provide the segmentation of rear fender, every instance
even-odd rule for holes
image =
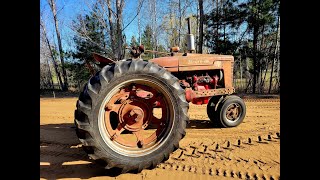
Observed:
[[[109,64],[115,63],[115,61],[109,58],[105,57],[104,56],[97,53],[93,53],[93,56],[96,61],[100,63],[98,64],[101,68]]]

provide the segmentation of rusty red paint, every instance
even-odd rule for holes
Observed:
[[[216,75],[211,76],[205,75],[198,76],[192,76],[193,80],[191,84],[184,79],[180,79],[179,82],[185,89],[186,100],[195,104],[207,104],[209,97],[214,96],[221,95],[225,95],[234,93],[233,80],[233,69],[234,57],[230,55],[204,54],[184,53],[174,53],[170,56],[156,58],[149,60],[167,69],[168,71],[177,73],[184,72],[194,72],[203,70],[207,71],[220,70],[223,74],[223,79],[218,79],[220,78]],[[152,102],[152,107],[161,107],[161,102],[154,99],[153,95],[158,93],[151,88],[147,86],[142,85],[138,85],[134,88],[139,89],[136,91],[126,90],[130,91],[130,96],[134,95],[141,98],[149,98]],[[115,61],[98,54],[94,54],[95,59],[101,63],[110,63]],[[218,86],[218,82],[222,83]],[[223,87],[220,86],[223,84]]]
[[[101,66],[104,66],[111,63],[115,62],[115,61],[109,58],[105,57],[104,56],[97,53],[93,53],[93,56],[95,60],[99,62]]]
[[[152,88],[148,86],[140,84],[132,84],[123,88],[117,93],[113,95],[109,101],[105,106],[105,121],[106,129],[109,135],[111,140],[126,147],[131,148],[137,148],[135,147],[144,148],[150,146],[156,141],[158,137],[164,129],[164,125],[166,122],[166,117],[167,109],[165,101],[162,97],[159,92]],[[151,123],[157,125],[156,130],[152,134],[147,137],[144,134],[144,129],[148,127]],[[116,113],[118,117],[117,128],[113,129],[111,123],[111,115],[112,111]],[[136,141],[129,140],[124,138],[121,133],[125,130],[130,132],[136,137]],[[159,119],[153,115],[153,108],[157,107],[162,109],[163,116]]]

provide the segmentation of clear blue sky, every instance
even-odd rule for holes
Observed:
[[[74,46],[72,38],[75,36],[73,32],[69,27],[72,21],[75,20],[78,14],[84,14],[90,11],[89,7],[97,0],[56,0],[57,7],[58,11],[58,17],[60,20],[60,28],[62,32],[62,37],[63,49],[67,51],[72,50]],[[40,11],[44,11],[44,21],[46,22],[47,30],[51,32],[49,38],[52,40],[56,40],[55,33],[52,33],[54,30],[53,18],[48,5],[47,0],[40,0]],[[124,27],[132,20],[137,13],[137,9],[139,0],[125,0],[125,6],[123,11]],[[134,34],[138,39],[138,18],[135,18],[133,22],[124,30],[127,40],[129,42],[131,38]],[[164,12],[168,9],[168,0],[162,1],[157,1],[157,11],[158,23],[162,20]],[[146,14],[141,14],[141,30],[143,31],[145,25],[144,20],[147,21],[150,17]],[[212,7],[212,1],[207,0],[209,1],[205,1],[204,8],[205,12],[211,11]],[[191,8],[186,9],[188,15],[190,15],[191,12],[196,13],[196,7]],[[148,0],[144,0],[143,8],[148,8]],[[241,29],[245,29],[245,27],[241,27]],[[240,0],[241,2],[245,0]]]
[[[91,3],[96,0],[56,0],[57,10],[58,8],[58,16],[61,21],[60,28],[62,32],[63,42],[63,46],[64,50],[72,49],[73,44],[72,43],[72,38],[74,34],[69,26],[73,20],[75,20],[77,15],[87,13],[91,10],[87,7],[90,7]],[[126,2],[123,13],[124,19],[123,23],[125,27],[134,17],[137,13],[138,0],[135,1],[131,0],[126,0]],[[51,13],[49,9],[49,4],[48,6],[47,0],[40,0],[40,11],[44,10],[45,17],[44,21],[46,22],[47,30],[51,32],[54,31],[54,26]],[[124,30],[124,32],[127,38],[128,42],[134,34],[138,38],[138,18],[135,18],[133,22]],[[147,0],[144,1],[144,7],[146,4]],[[51,40],[56,38],[54,37],[50,37]]]

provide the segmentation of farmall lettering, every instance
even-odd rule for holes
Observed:
[[[187,64],[190,65],[197,65],[206,64],[210,64],[210,61],[206,59],[202,59],[194,60],[188,59]]]

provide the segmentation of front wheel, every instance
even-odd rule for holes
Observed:
[[[223,99],[223,97],[221,96],[212,96],[209,100],[208,104],[207,105],[207,114],[212,123],[216,126],[219,126],[220,123],[218,122],[216,122],[218,114],[219,114],[217,110],[218,108],[219,102],[220,104],[221,99]]]
[[[132,170],[140,171],[146,168],[154,167],[164,160],[168,159],[170,153],[179,147],[179,141],[184,137],[186,125],[188,104],[185,99],[184,91],[180,86],[177,78],[166,70],[153,63],[140,60],[132,61],[119,61],[114,64],[105,66],[102,70],[89,80],[78,100],[75,121],[77,134],[85,149],[91,158],[99,162],[107,168],[120,168],[123,173]]]
[[[239,97],[234,95],[230,95],[223,98],[221,102],[216,105],[219,106],[215,109],[217,110],[208,107],[207,105],[208,111],[208,115],[211,121],[216,125],[220,127],[235,127],[242,123],[246,114],[246,107],[244,101]]]

